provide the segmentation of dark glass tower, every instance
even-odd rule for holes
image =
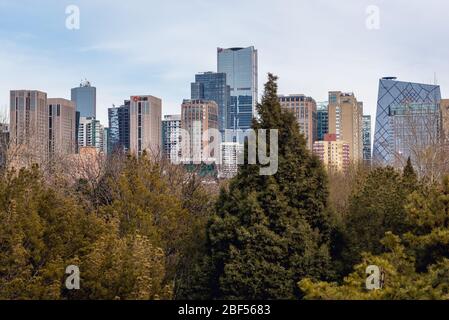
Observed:
[[[398,149],[398,139],[401,139],[412,131],[404,121],[404,116],[415,119],[422,116],[429,119],[429,109],[432,114],[439,107],[441,100],[441,94],[439,85],[432,85],[398,81],[393,77],[380,78],[375,130],[373,154],[373,162],[377,165],[394,165],[396,161],[396,154],[401,153],[401,158],[406,158],[408,155]],[[423,132],[419,134],[422,136]]]
[[[201,99],[215,101],[219,108],[219,129],[222,133],[226,128],[227,118],[227,114],[230,102],[230,86],[227,84],[226,73],[220,73],[206,72],[195,75],[195,82],[191,84],[191,100],[199,100]]]
[[[130,147],[130,101],[126,100],[123,106],[110,108],[108,109],[109,127],[108,148],[110,152],[119,150],[128,151]]]

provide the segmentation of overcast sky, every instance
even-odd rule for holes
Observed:
[[[47,92],[49,97],[70,98],[70,88],[79,85],[81,79],[88,78],[97,88],[97,116],[107,126],[107,108],[114,104],[118,105],[131,95],[149,94],[163,98],[163,114],[180,113],[181,99],[190,97],[190,85],[196,72],[216,71],[216,48],[254,45],[259,51],[259,93],[261,95],[267,72],[272,72],[279,76],[280,94],[302,93],[311,96],[318,101],[327,100],[328,91],[337,90],[354,92],[359,100],[364,101],[366,114],[375,114],[379,77],[396,75],[399,79],[416,82],[434,83],[434,73],[445,97],[449,86],[449,22],[447,16],[449,4],[446,0],[275,0],[167,0],[163,1],[143,0],[112,1],[108,0],[0,0],[0,108],[5,111],[9,105],[9,89],[35,89]],[[80,10],[80,30],[66,29],[66,9],[67,5],[77,5]],[[380,15],[380,29],[367,29],[367,7],[378,6]]]

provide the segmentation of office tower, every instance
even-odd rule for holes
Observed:
[[[47,100],[49,125],[49,155],[66,155],[76,153],[76,140],[75,136],[76,132],[76,107],[74,102],[65,99],[57,98]]]
[[[350,146],[347,142],[337,139],[337,134],[326,134],[323,141],[318,141],[314,143],[313,149],[313,153],[318,156],[328,170],[332,172],[342,172],[346,171],[349,167],[351,159],[350,158]]]
[[[329,124],[328,107],[328,103],[327,101],[325,102],[317,102],[317,140],[319,141],[323,141],[326,134],[328,134],[329,130]]]
[[[363,159],[366,164],[371,164],[372,156],[372,147],[371,138],[372,134],[371,125],[371,116],[369,115],[364,115],[363,118],[363,129],[362,127],[363,134],[362,132],[363,140]]]
[[[410,157],[406,150],[398,150],[399,146],[394,136],[398,137],[405,134],[410,133],[410,128],[404,127],[405,128],[396,127],[396,130],[403,130],[402,135],[398,131],[393,135],[393,121],[396,121],[396,126],[400,126],[403,121],[398,118],[409,114],[408,118],[419,118],[419,113],[428,114],[423,118],[433,117],[433,111],[437,105],[439,106],[441,98],[440,86],[398,81],[393,77],[386,77],[379,80],[379,90],[377,108],[374,142],[373,155],[373,162],[377,165],[396,165],[398,158],[398,152],[402,152],[399,158]],[[394,120],[391,118],[395,111],[398,117]]]
[[[103,150],[104,146],[104,128],[99,121],[92,117],[80,117],[80,123],[78,129],[78,145],[80,149],[83,147],[94,147],[101,151]]]
[[[439,104],[431,103],[404,103],[406,104],[390,106],[390,125],[392,141],[391,150],[393,155],[392,164],[395,167],[403,167],[406,163],[409,156],[414,164],[419,160],[425,160],[420,158],[428,151],[432,151],[431,147],[437,146],[441,141],[441,113]],[[426,158],[430,155],[425,155]],[[435,148],[433,152],[437,151]]]
[[[217,48],[218,73],[225,73],[227,78],[226,83],[230,86],[231,96],[231,100],[227,116],[227,129],[241,129],[245,130],[251,128],[252,120],[256,115],[256,108],[258,96],[258,53],[253,46],[245,48],[231,48],[227,49]]]
[[[132,96],[130,104],[130,152],[140,156],[145,150],[153,156],[159,156],[161,153],[161,141],[162,143],[161,130],[162,104],[162,100],[150,95],[143,96]]]
[[[128,151],[130,147],[130,100],[125,100],[124,105],[118,107],[112,106],[114,107],[108,109],[109,129],[109,151],[112,152],[119,150],[122,151]]]
[[[180,161],[181,141],[181,115],[166,115],[162,122],[162,142],[163,154],[165,158],[171,161],[176,163]]]
[[[181,148],[183,148],[188,144],[189,152],[182,150],[182,157],[181,161],[186,162],[196,162],[196,163],[212,161],[216,161],[219,150],[209,150],[210,152],[206,154],[205,151],[209,148],[210,140],[206,139],[203,136],[207,130],[212,129],[218,130],[218,106],[215,101],[205,100],[184,100],[182,104],[182,108],[181,123],[182,129],[189,133],[189,143],[183,141]]]
[[[85,81],[81,82],[80,86],[76,88],[71,89],[71,99],[76,105],[76,110],[80,112],[80,117],[92,118],[96,118],[96,88],[92,86],[89,81],[85,80]]]
[[[244,145],[237,142],[222,142],[221,145],[221,163],[218,167],[218,177],[224,179],[230,179],[237,175],[238,171],[238,164],[239,156],[241,156],[244,150]]]
[[[314,141],[318,140],[317,139],[317,106],[315,101],[313,98],[302,95],[295,95],[283,96],[279,96],[279,101],[283,109],[289,111],[293,113],[299,125],[300,132],[304,135],[309,150],[312,150]]]
[[[222,133],[226,128],[227,118],[227,114],[230,103],[230,86],[226,82],[227,78],[225,73],[220,73],[206,72],[195,75],[195,82],[191,84],[191,100],[198,100],[200,99],[216,101],[218,108],[219,129]]]
[[[48,128],[49,126],[47,100],[47,94],[43,92],[32,90],[18,90],[10,92],[10,141],[16,148],[20,154],[18,160],[22,163],[17,165],[29,165],[33,163],[41,164],[47,159],[48,151]]]
[[[338,142],[340,140],[347,142],[350,147],[350,157],[352,162],[358,162],[363,160],[363,139],[362,135],[363,119],[363,103],[358,101],[357,100],[353,93],[345,93],[338,91],[329,92],[329,134],[335,134]]]

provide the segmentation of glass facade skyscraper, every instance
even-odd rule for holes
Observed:
[[[245,130],[251,127],[253,117],[255,117],[258,94],[258,52],[253,46],[245,48],[231,48],[227,49],[217,48],[218,73],[225,73],[227,77],[227,83],[230,87],[231,102],[227,114],[227,120],[226,129],[240,129]]]
[[[373,162],[378,165],[394,165],[399,152],[402,157],[408,157],[407,150],[398,150],[397,146],[398,132],[402,131],[402,137],[405,133],[403,129],[410,130],[411,128],[404,127],[404,122],[398,119],[399,114],[404,114],[404,109],[408,109],[407,114],[413,114],[413,119],[419,118],[422,113],[427,119],[428,110],[432,110],[439,106],[441,101],[441,94],[439,85],[422,84],[398,81],[393,77],[380,78],[375,131],[373,154]],[[422,108],[418,106],[433,106],[433,108],[428,107]],[[414,129],[424,130],[423,127]]]
[[[219,129],[222,133],[226,128],[227,118],[227,114],[230,103],[230,86],[226,82],[227,78],[225,73],[204,72],[195,76],[195,82],[191,84],[191,100],[197,100],[202,99],[215,101],[219,108],[218,112],[219,124]]]
[[[118,150],[128,151],[130,147],[130,101],[126,100],[123,106],[110,108],[108,109],[109,129],[109,135],[108,146],[109,152],[112,152]]]
[[[328,135],[329,129],[329,116],[328,107],[328,103],[327,101],[325,102],[317,102],[317,140],[320,141],[324,141],[324,138],[327,133]]]
[[[80,112],[80,116],[83,117],[96,118],[96,88],[91,86],[90,82],[86,80],[81,83],[80,86],[71,90],[71,101],[76,102],[76,111]]]

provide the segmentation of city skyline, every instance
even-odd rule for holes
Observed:
[[[216,47],[254,46],[259,52],[259,89],[265,81],[267,71],[279,76],[279,94],[301,93],[309,95],[317,101],[325,101],[328,91],[337,90],[354,92],[357,97],[364,102],[366,115],[375,116],[378,80],[385,76],[396,76],[401,80],[423,83],[433,83],[435,71],[444,96],[449,80],[442,77],[449,64],[445,61],[449,48],[442,42],[436,50],[429,51],[436,39],[442,38],[448,27],[443,24],[441,4],[436,1],[429,1],[424,12],[419,5],[403,2],[387,3],[383,1],[350,1],[344,4],[334,4],[330,1],[317,1],[313,3],[297,3],[285,0],[275,4],[265,3],[254,15],[248,16],[255,4],[249,2],[241,5],[235,17],[235,24],[224,26],[227,12],[232,8],[232,3],[211,4],[206,2],[159,4],[140,2],[125,7],[116,3],[77,1],[81,15],[80,30],[69,31],[65,27],[65,7],[71,3],[66,1],[46,6],[45,2],[38,8],[28,9],[26,0],[19,3],[4,0],[0,2],[0,39],[4,45],[0,49],[0,67],[8,76],[0,79],[0,111],[6,111],[9,106],[9,90],[25,89],[46,91],[49,97],[70,98],[70,88],[76,87],[82,79],[87,78],[98,90],[98,119],[106,125],[108,108],[136,92],[151,93],[163,99],[163,114],[178,114],[183,100],[189,97],[190,85],[197,72],[216,71]],[[366,29],[366,7],[376,4],[380,10],[380,30]],[[302,50],[302,46],[293,46],[286,50],[279,50],[287,39],[301,37],[314,50]],[[210,13],[203,20],[192,23],[178,18],[182,15],[202,10]],[[139,17],[148,14],[148,6],[155,21],[151,28],[147,28]],[[21,13],[23,23],[19,26],[8,11]],[[125,17],[129,23],[116,25],[110,17]],[[201,34],[201,40],[185,41],[193,32]],[[293,18],[298,11],[310,13],[298,21]],[[170,11],[174,14],[166,22],[158,17]],[[412,18],[396,22],[398,15],[406,15]],[[140,38],[152,38],[151,45],[140,42]],[[273,12],[277,13],[274,23],[267,23]],[[415,25],[413,17],[418,17],[422,23]],[[243,24],[247,32],[239,34]],[[298,78],[298,72],[305,75]]]

